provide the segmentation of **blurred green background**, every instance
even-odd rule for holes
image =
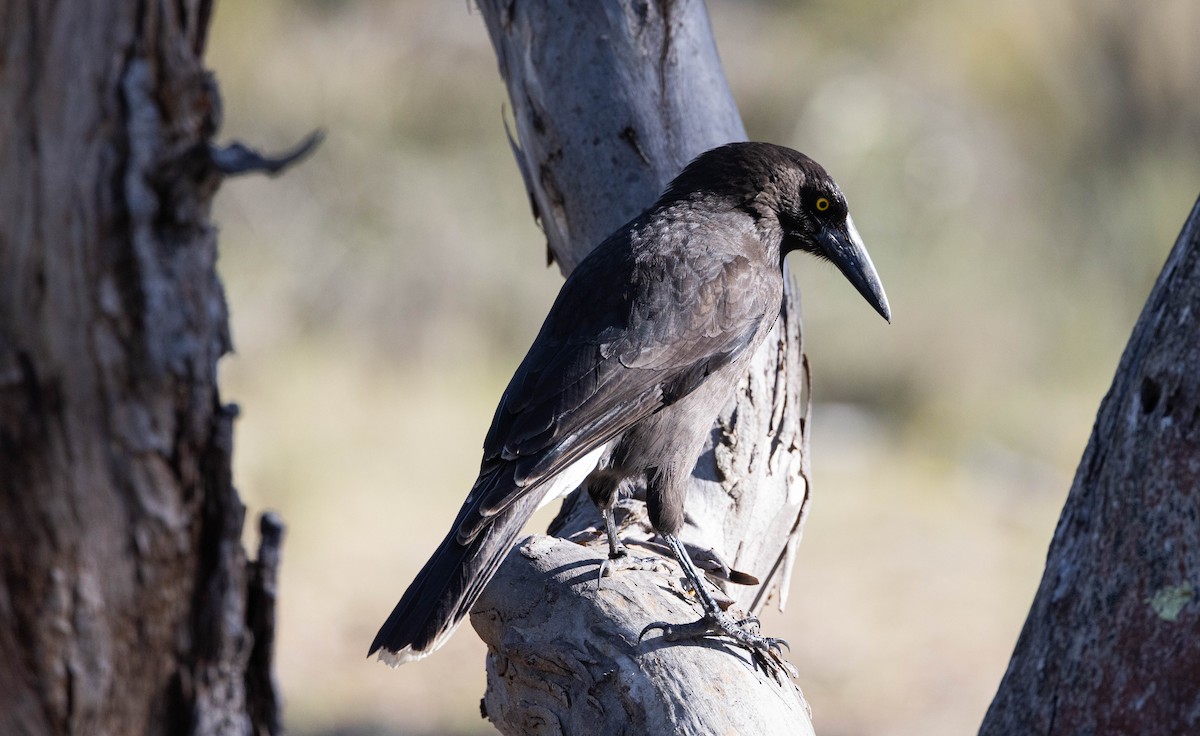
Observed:
[[[709,6],[725,68],[752,138],[794,146],[820,160],[841,183],[893,303],[894,325],[883,324],[831,267],[799,259],[807,345],[816,370],[815,497],[786,614],[769,614],[765,629],[787,638],[820,734],[961,734],[974,732],[997,686],[1041,573],[1044,553],[1098,406],[1141,305],[1200,188],[1200,5],[1189,0],[953,2],[713,0]],[[224,185],[215,210],[237,353],[222,362],[223,391],[244,409],[237,428],[236,481],[252,512],[278,508],[289,524],[282,575],[278,669],[294,734],[488,733],[477,707],[484,688],[483,647],[467,628],[431,659],[393,671],[363,657],[376,628],[446,529],[477,470],[478,451],[496,400],[558,288],[503,133],[505,95],[481,19],[465,1],[219,2],[208,57],[225,95],[224,136],[278,150],[317,126],[329,133],[315,157],[279,179],[245,178]]]

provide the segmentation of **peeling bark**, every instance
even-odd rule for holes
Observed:
[[[981,734],[1187,734],[1200,732],[1200,206],[1198,202],[1171,252],[1123,354],[1112,385],[1102,404],[1049,550],[1045,572],[1002,684],[981,728]]]
[[[570,0],[556,3],[479,1],[513,106],[516,134],[511,143],[535,213],[546,234],[549,257],[567,274],[597,243],[650,204],[690,159],[708,149],[746,136],[721,68],[703,3],[698,0],[647,3],[628,0]],[[727,586],[727,595],[742,609],[759,612],[773,594],[782,605],[809,501],[807,367],[803,361],[798,298],[789,286],[782,319],[759,350],[735,400],[723,410],[693,474],[682,539],[699,550],[710,550],[732,567],[759,577],[761,586]],[[531,626],[522,594],[513,593],[527,576],[540,574],[557,612],[569,606],[569,616],[617,618],[589,629],[587,640],[568,642],[564,619],[537,625],[537,650],[568,668],[590,666],[580,652],[602,652],[604,657],[630,657],[628,631],[639,631],[661,607],[662,591],[649,584],[638,588],[624,607],[595,608],[595,599],[584,588],[545,577],[573,554],[572,545],[545,547],[549,561],[513,552],[481,599],[471,620],[489,645],[488,716],[507,733],[527,732],[535,721],[574,723],[585,733],[640,732],[712,733],[735,727],[731,720],[684,726],[682,721],[619,722],[619,709],[607,708],[612,719],[590,721],[560,708],[563,702],[581,704],[588,698],[587,679],[565,679],[559,705],[536,698],[537,679],[497,675],[521,657],[510,650]],[[696,706],[692,700],[726,677],[762,697],[789,699],[791,714],[808,712],[796,687],[762,680],[737,656],[712,657],[713,647],[680,645],[646,657],[682,658],[668,668],[634,667],[620,675],[622,689],[663,698],[660,712],[680,713]],[[551,533],[580,539],[595,537],[598,517],[585,494],[575,493],[564,505]],[[627,539],[650,538],[640,499],[626,501],[622,535]],[[801,733],[809,727],[806,716],[763,723],[742,733]],[[541,702],[545,718],[509,712],[524,702]],[[695,619],[697,610],[682,605],[669,620]]]
[[[203,0],[168,3],[6,3],[0,6],[0,332],[0,729],[3,734],[252,733],[258,726],[245,678],[255,632],[247,625],[247,560],[240,541],[244,509],[231,483],[230,460],[235,407],[223,404],[216,385],[216,362],[230,348],[224,292],[215,270],[216,242],[208,211],[220,178],[208,155],[208,142],[219,122],[217,86],[201,62],[212,4]]]

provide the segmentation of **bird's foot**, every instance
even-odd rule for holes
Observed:
[[[704,638],[711,636],[727,638],[747,650],[756,669],[761,668],[778,682],[783,683],[783,675],[793,678],[798,676],[797,670],[783,657],[783,648],[791,648],[784,639],[761,636],[758,618],[754,617],[736,620],[723,611],[703,615],[698,621],[684,624],[672,624],[665,622],[654,622],[644,628],[639,636],[639,643],[653,630],[661,630],[663,640],[670,642]]]
[[[639,570],[644,571],[661,569],[665,563],[661,558],[653,556],[641,557],[630,555],[628,549],[624,544],[620,544],[616,551],[612,553],[600,563],[597,581],[598,586],[604,577],[608,577],[615,571]]]

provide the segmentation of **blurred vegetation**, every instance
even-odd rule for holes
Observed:
[[[709,7],[728,76],[752,137],[795,146],[825,164],[845,191],[892,300],[896,323],[884,325],[831,268],[803,259],[792,264],[804,289],[806,341],[816,369],[815,494],[788,612],[765,620],[771,633],[788,637],[821,734],[960,734],[974,731],[1000,678],[1039,577],[1044,551],[1097,408],[1140,307],[1200,187],[1199,5],[1183,0],[1139,4],[1104,0],[1008,3],[714,0]],[[289,523],[283,570],[279,669],[294,733],[487,733],[476,707],[483,690],[482,645],[465,629],[430,660],[393,671],[362,658],[373,633],[448,524],[477,470],[478,449],[500,391],[561,283],[546,257],[502,129],[505,95],[481,21],[465,3],[261,0],[219,3],[208,56],[225,96],[225,136],[280,149],[318,125],[330,134],[315,158],[280,179],[232,180],[219,195],[216,212],[237,353],[222,364],[225,396],[241,404],[235,477],[252,510],[277,507]]]

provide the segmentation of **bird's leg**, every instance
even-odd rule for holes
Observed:
[[[609,556],[601,563],[598,578],[606,577],[612,572],[612,561],[628,556],[628,550],[618,537],[614,512],[612,506],[608,506],[599,509],[603,520],[609,548]]]
[[[598,580],[611,574],[613,561],[628,557],[628,551],[618,536],[614,510],[622,477],[611,469],[595,470],[587,479],[587,492],[601,515],[609,548],[608,558],[601,563]]]
[[[654,622],[644,628],[639,637],[639,642],[651,631],[657,629],[662,631],[662,637],[670,642],[714,636],[727,637],[749,651],[755,664],[778,677],[779,671],[795,677],[797,671],[782,657],[782,650],[789,645],[782,639],[760,636],[758,618],[750,617],[739,621],[723,611],[706,588],[702,575],[692,562],[681,540],[674,535],[663,535],[701,604],[705,613],[698,621],[682,624],[672,624],[665,622]]]
[[[617,534],[617,530],[614,511],[611,506],[600,510],[603,520],[609,548],[609,559],[612,560],[627,556],[628,550]]]
[[[624,544],[620,541],[615,520],[614,510],[621,478],[618,474],[609,469],[595,471],[587,478],[587,491],[602,518],[609,548],[608,558],[601,563],[598,580],[609,575],[612,561],[626,557],[628,552]]]
[[[590,497],[600,513],[609,549],[608,557],[601,562],[597,579],[598,583],[617,569],[659,569],[662,563],[660,557],[633,557],[619,536],[614,510],[618,496],[618,489],[623,476],[611,470],[594,472],[588,479],[587,488]]]

